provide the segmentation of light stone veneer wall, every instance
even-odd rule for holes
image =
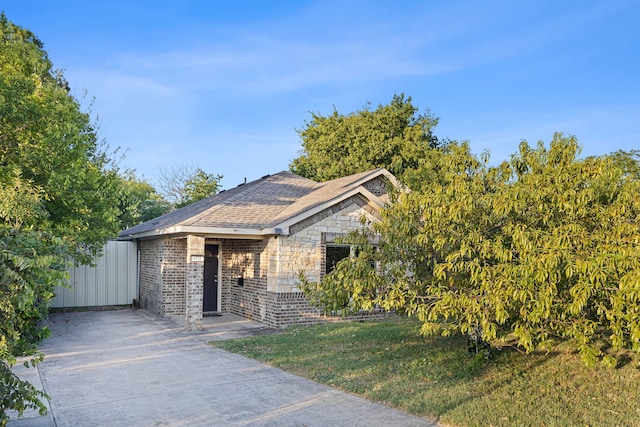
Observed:
[[[333,208],[318,214],[291,228],[295,232],[288,236],[282,236],[276,239],[270,239],[268,248],[269,258],[269,265],[267,285],[267,292],[298,292],[299,273],[302,271],[310,281],[319,281],[323,273],[325,260],[325,248],[323,235],[345,235],[351,231],[362,228],[361,219],[364,215],[368,221],[376,220],[366,203],[358,197],[354,197],[337,205]]]

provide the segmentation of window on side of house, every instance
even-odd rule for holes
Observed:
[[[330,244],[326,244],[326,253],[325,274],[327,274],[334,270],[338,262],[343,259],[349,257],[351,253],[351,249],[350,245]]]

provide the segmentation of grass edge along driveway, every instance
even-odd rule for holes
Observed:
[[[460,336],[424,338],[418,334],[418,324],[414,319],[395,318],[379,321],[328,324],[318,326],[289,328],[280,334],[224,341],[210,342],[214,346],[258,360],[306,378],[397,408],[410,414],[431,419],[450,426],[640,426],[640,357],[632,353],[621,355],[622,365],[616,369],[584,366],[577,355],[561,347],[550,353],[535,353],[527,355],[508,349],[495,353],[492,361],[468,352],[465,338]]]

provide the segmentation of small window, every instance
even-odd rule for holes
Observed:
[[[327,274],[334,270],[336,266],[339,261],[346,258],[350,256],[351,252],[351,247],[348,245],[339,245],[327,244],[326,249],[326,257],[325,274]]]

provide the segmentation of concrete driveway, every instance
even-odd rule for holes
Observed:
[[[42,417],[32,413],[10,422],[9,426],[329,426],[437,426],[430,422],[313,382],[247,358],[206,345],[206,341],[274,332],[263,325],[232,315],[207,319],[204,332],[187,334],[177,323],[143,310],[119,310],[51,314],[50,319],[52,335],[41,347],[46,354],[45,361],[35,369],[16,368],[16,372],[50,395],[50,414]]]

